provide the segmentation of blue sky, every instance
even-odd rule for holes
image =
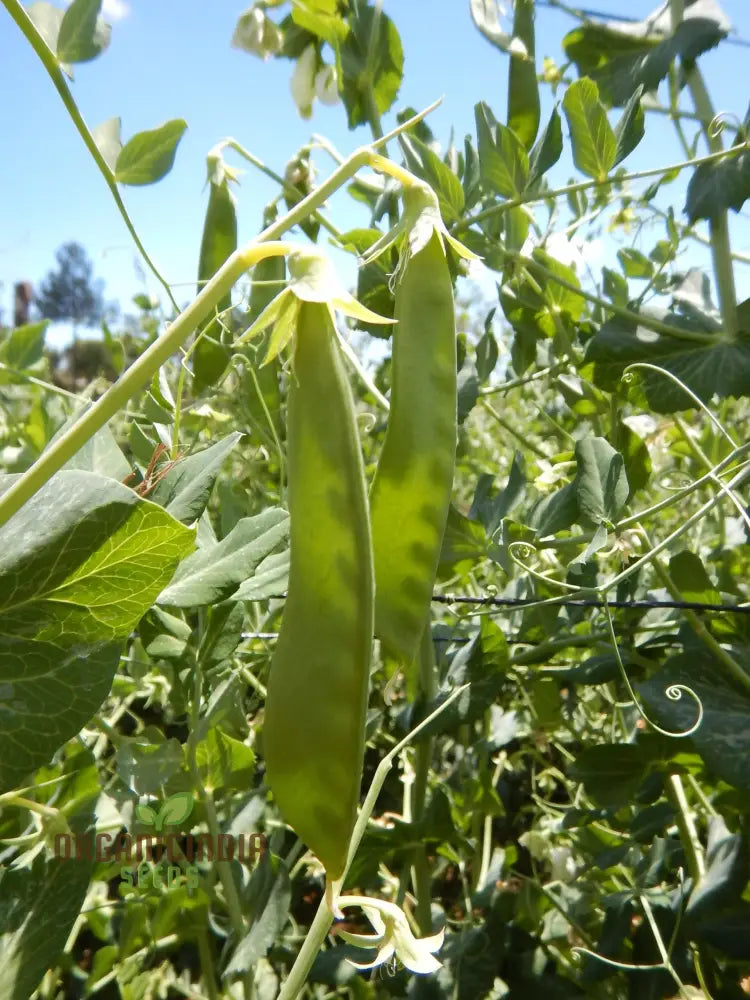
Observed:
[[[288,86],[293,64],[284,60],[263,61],[229,46],[234,24],[246,5],[228,0],[106,0],[113,25],[111,46],[99,59],[76,67],[73,93],[90,127],[118,114],[124,138],[174,117],[189,122],[172,172],[156,186],[123,189],[125,200],[142,241],[170,282],[185,283],[174,291],[180,303],[192,296],[207,193],[205,189],[205,154],[219,140],[230,135],[278,171],[313,132],[323,134],[345,154],[369,138],[365,128],[349,133],[342,108],[316,105],[312,121],[298,117]],[[12,283],[21,279],[37,283],[53,265],[56,247],[72,239],[86,246],[98,276],[105,280],[107,299],[117,299],[126,310],[134,292],[157,292],[156,282],[138,269],[134,247],[106,188],[41,65],[5,11],[0,11],[0,133],[4,139],[0,170],[0,302],[6,320],[12,305]],[[401,34],[406,57],[404,82],[394,111],[409,105],[420,108],[443,95],[443,104],[429,119],[436,136],[446,144],[453,126],[457,140],[474,131],[473,108],[478,99],[486,100],[502,120],[505,112],[507,60],[478,33],[470,18],[468,0],[384,0],[384,10],[393,17]],[[750,49],[725,45],[701,60],[716,108],[743,117],[747,108]],[[272,182],[248,168],[238,189],[240,241],[251,239],[260,226],[262,206],[276,193]],[[684,158],[665,119],[650,123],[644,144],[625,163],[630,170],[656,166]],[[537,54],[561,61],[560,40],[573,23],[560,13],[540,7],[537,17]],[[745,0],[723,0],[739,36],[750,40],[750,4]],[[336,223],[342,228],[368,222],[346,198],[332,203]],[[748,224],[742,215],[733,221],[734,249],[750,251]],[[652,0],[629,0],[627,15],[642,18],[654,7]],[[596,7],[615,16],[623,7],[622,0],[598,0]],[[573,173],[568,160],[554,178],[564,183]],[[682,211],[682,187],[673,186],[675,210]],[[318,161],[324,175],[331,165],[322,153]],[[739,287],[749,295],[747,266]],[[392,114],[383,121],[386,129],[394,123]]]

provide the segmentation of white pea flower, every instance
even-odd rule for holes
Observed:
[[[575,878],[576,872],[576,866],[571,849],[565,846],[553,847],[549,850],[549,855],[548,859],[550,867],[551,879],[567,883],[571,882]]]
[[[315,46],[311,44],[307,46],[298,59],[295,66],[290,83],[292,95],[299,113],[303,118],[308,119],[312,116],[312,106],[315,95],[315,84],[317,56]]]
[[[281,32],[277,25],[266,16],[264,10],[257,6],[253,6],[243,13],[238,20],[231,41],[232,46],[266,59],[280,51],[283,39]]]
[[[340,100],[338,89],[337,80],[336,69],[334,65],[324,64],[318,71],[315,77],[315,93],[318,98],[323,104],[331,106],[336,105]]]
[[[338,909],[350,906],[360,906],[375,930],[373,935],[357,934],[341,931],[338,935],[345,941],[357,947],[378,950],[375,959],[370,963],[350,963],[360,969],[372,969],[389,961],[394,955],[409,971],[419,974],[425,974],[437,971],[442,965],[434,956],[443,944],[444,930],[425,938],[416,938],[412,932],[405,914],[399,907],[392,903],[367,897],[353,896],[340,896],[337,901]]]

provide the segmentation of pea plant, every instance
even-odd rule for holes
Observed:
[[[731,246],[750,186],[750,119],[712,105],[701,57],[729,41],[731,24],[716,0],[669,0],[642,23],[603,17],[554,0],[467,0],[466,13],[507,74],[506,106],[475,105],[475,134],[440,145],[427,109],[410,107],[399,28],[377,0],[258,0],[240,16],[231,43],[256,58],[288,60],[295,110],[310,119],[317,101],[341,104],[358,144],[348,156],[317,135],[278,173],[234,138],[219,138],[207,154],[208,197],[193,300],[182,311],[126,211],[127,186],[154,184],[170,173],[187,121],[173,120],[123,140],[117,118],[90,129],[72,94],[70,66],[102,56],[111,37],[98,0],[74,0],[67,8],[2,0],[19,45],[31,45],[164,297],[141,298],[139,334],[101,329],[116,382],[99,376],[80,394],[52,382],[43,321],[0,332],[0,998],[422,998],[574,998],[731,1000],[750,993],[750,871],[747,860],[750,729],[749,476],[750,300],[737,301],[748,257]],[[238,246],[239,164],[263,171],[279,187],[249,244]],[[570,18],[560,61],[536,50],[535,29],[553,7]],[[606,229],[612,257],[598,269],[568,248],[600,239]],[[342,229],[329,199],[347,191],[361,227]],[[679,162],[651,162],[667,126],[685,153]],[[637,149],[641,170],[624,166]]]

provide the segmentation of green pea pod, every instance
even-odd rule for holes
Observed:
[[[376,584],[376,634],[390,651],[409,664],[414,660],[428,615],[452,490],[457,434],[457,393],[455,313],[451,278],[441,237],[435,230],[425,246],[408,259],[395,295],[396,325],[393,336],[391,406],[385,440],[372,487],[371,508]]]
[[[536,71],[534,17],[535,0],[516,0],[514,10],[513,38],[521,41],[526,49],[527,57],[511,52],[510,57],[508,89],[508,124],[528,150],[532,147],[538,131],[540,119],[540,105],[539,88]]]
[[[374,576],[365,480],[353,399],[327,304],[301,301],[294,338],[294,370],[289,391],[287,421],[288,492],[291,554],[288,595],[269,678],[263,737],[268,780],[283,817],[321,861],[331,882],[342,875],[360,794],[373,629]]]
[[[237,248],[237,223],[234,198],[225,179],[219,184],[211,182],[200,252],[198,275],[198,292],[202,290],[204,283],[211,278]],[[199,333],[205,330],[205,334],[198,342],[192,356],[193,384],[196,393],[216,383],[226,367],[230,356],[229,348],[223,344],[226,340],[222,324],[214,318],[201,325]],[[231,291],[216,305],[219,312],[231,308]]]

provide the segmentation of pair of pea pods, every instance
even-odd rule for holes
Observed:
[[[456,345],[453,291],[441,229],[436,227],[415,252],[403,253],[395,295],[391,400],[387,431],[368,502],[359,434],[351,391],[328,305],[304,300],[297,314],[287,416],[288,494],[291,556],[288,595],[269,679],[263,739],[267,778],[283,817],[320,860],[331,884],[344,875],[360,794],[373,635],[406,665],[414,659],[426,624],[452,489],[456,443]]]

